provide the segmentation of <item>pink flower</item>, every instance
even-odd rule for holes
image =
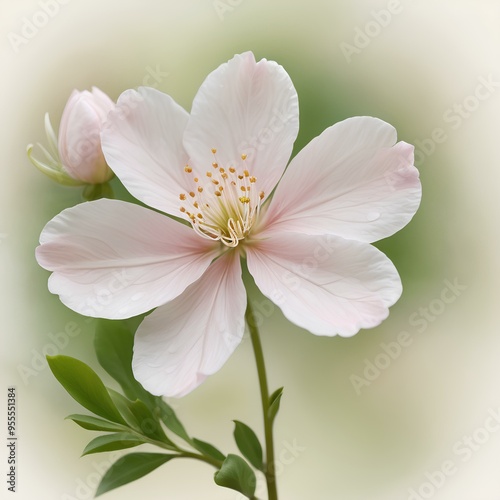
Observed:
[[[421,191],[418,172],[413,165],[413,146],[397,141],[395,128],[380,120],[368,117],[350,118],[329,128],[311,142],[287,165],[299,127],[297,94],[287,73],[280,65],[264,59],[257,63],[250,52],[235,57],[208,75],[194,99],[190,115],[168,96],[151,88],[124,91],[103,130],[102,143],[106,159],[131,194],[157,211],[120,201],[100,200],[67,209],[48,223],[42,233],[36,256],[41,266],[53,272],[48,287],[70,308],[85,315],[115,319],[131,317],[156,308],[140,325],[135,338],[133,369],[137,380],[154,395],[180,396],[189,392],[223,365],[243,337],[246,294],[241,275],[240,257],[245,257],[248,269],[263,294],[277,304],[289,320],[315,334],[351,336],[363,328],[374,327],[388,316],[388,308],[398,300],[402,289],[399,275],[390,260],[370,243],[393,234],[408,223],[419,206]],[[184,225],[159,211],[184,220]]]
[[[28,145],[28,156],[35,166],[54,180],[65,185],[100,184],[111,179],[114,174],[105,161],[101,146],[100,133],[109,111],[114,110],[114,103],[107,95],[94,86],[91,92],[74,90],[70,96],[61,117],[58,141],[47,113],[45,117],[45,126],[48,143],[48,150],[39,145],[45,156],[45,160],[41,161],[32,157],[32,145]]]

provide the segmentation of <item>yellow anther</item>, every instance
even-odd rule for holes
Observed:
[[[224,173],[225,171],[225,169],[221,167],[219,170],[220,173]]]
[[[221,193],[224,189],[224,187],[223,186],[219,186],[219,188],[218,188]]]
[[[191,197],[195,197],[195,193],[191,191],[189,194]]]
[[[241,203],[248,203],[250,202],[250,198],[243,196],[238,198]]]
[[[184,170],[186,173],[190,173],[192,172],[192,168],[188,165],[187,164],[184,168]]]
[[[213,184],[218,185],[219,183],[219,181],[215,179],[213,179],[212,182]]]
[[[180,194],[179,196],[180,200],[184,201],[185,199],[186,201],[186,195],[184,194]]]
[[[185,211],[186,213],[186,211],[185,207],[180,207],[180,211],[184,213]]]
[[[251,183],[255,183],[256,181],[256,177],[252,176],[251,176],[249,180]]]
[[[221,193],[219,191],[215,191],[215,195],[217,196],[221,196]]]
[[[244,177],[243,175],[238,175],[238,179],[242,180]]]
[[[218,163],[214,162],[213,161],[212,165],[214,168],[218,168]]]
[[[195,208],[199,208],[199,205],[197,201],[196,200],[193,204],[193,205]]]
[[[231,185],[236,186],[236,182],[235,181],[231,181]]]
[[[206,172],[206,176],[208,177],[212,177],[212,173],[210,172]]]
[[[226,173],[222,173],[221,176],[221,178],[226,179],[228,178],[228,174]]]
[[[211,150],[212,154],[216,154],[217,150],[218,149],[212,148]]]
[[[195,181],[196,183],[199,181],[198,177],[195,177],[194,179],[194,183]]]
[[[201,213],[198,213],[197,216],[199,219],[203,219],[203,217]]]
[[[197,189],[199,193],[203,192],[203,187],[199,186]]]
[[[246,191],[246,187],[245,186],[241,186],[240,188],[242,191]]]
[[[249,177],[250,174],[249,174],[248,170],[244,170],[243,172],[245,177]]]
[[[246,160],[247,156],[246,154],[241,154],[241,158],[242,160]]]
[[[262,190],[259,194],[259,196],[261,200],[263,199],[265,195],[263,191]]]
[[[229,169],[230,173],[235,173],[236,171],[234,167],[230,167]]]

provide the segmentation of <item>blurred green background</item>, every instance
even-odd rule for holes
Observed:
[[[24,152],[28,142],[44,142],[43,115],[48,110],[55,126],[71,90],[98,86],[115,100],[123,90],[148,83],[169,94],[187,109],[206,74],[235,54],[246,50],[284,65],[298,90],[302,124],[295,152],[332,123],[353,115],[373,115],[396,126],[400,139],[417,145],[417,157],[423,185],[423,204],[413,221],[401,233],[377,244],[394,261],[402,276],[405,292],[383,325],[349,339],[316,337],[288,323],[278,309],[267,314],[264,298],[249,284],[264,317],[261,328],[272,388],[286,386],[276,430],[280,498],[284,500],[399,500],[429,498],[440,500],[498,500],[500,496],[500,428],[491,415],[500,414],[500,337],[497,307],[499,183],[500,49],[500,3],[494,0],[380,0],[362,1],[208,0],[204,1],[98,0],[2,0],[0,7],[1,56],[2,168],[0,223],[1,291],[1,372],[5,393],[9,385],[17,386],[19,409],[19,470],[17,499],[66,500],[90,498],[109,459],[105,454],[78,458],[91,435],[63,417],[80,409],[57,383],[40,358],[55,335],[74,323],[82,331],[58,351],[97,366],[92,346],[93,323],[67,309],[47,289],[48,273],[37,266],[33,255],[42,226],[62,209],[80,202],[80,190],[57,186],[31,166]],[[250,342],[245,341],[220,372],[184,399],[171,402],[192,433],[234,453],[232,418],[242,420],[261,432],[259,395]],[[237,500],[238,494],[215,486],[209,466],[181,460],[166,465],[140,481],[106,494],[107,499]],[[396,341],[401,332],[407,332],[408,343],[388,363],[382,347]],[[380,367],[363,386],[358,383],[369,363]],[[446,462],[453,462],[446,475],[438,472]],[[6,394],[0,404],[4,423]],[[0,470],[7,469],[5,455]],[[35,30],[25,26],[36,21]]]

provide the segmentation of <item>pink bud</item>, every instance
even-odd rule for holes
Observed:
[[[110,110],[114,109],[114,103],[108,96],[97,88],[93,87],[91,92],[74,90],[71,95],[62,114],[59,131],[58,147],[61,161],[68,174],[74,178],[90,184],[98,184],[108,181],[114,174],[106,163],[101,147],[100,132]]]

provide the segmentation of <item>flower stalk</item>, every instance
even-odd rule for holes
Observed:
[[[256,325],[253,310],[249,299],[248,301],[245,318],[248,325],[256,362],[259,381],[264,423],[266,461],[265,462],[263,471],[265,475],[268,492],[268,500],[278,500],[276,479],[275,475],[274,458],[273,425],[269,410],[269,392],[263,352],[258,329]]]

